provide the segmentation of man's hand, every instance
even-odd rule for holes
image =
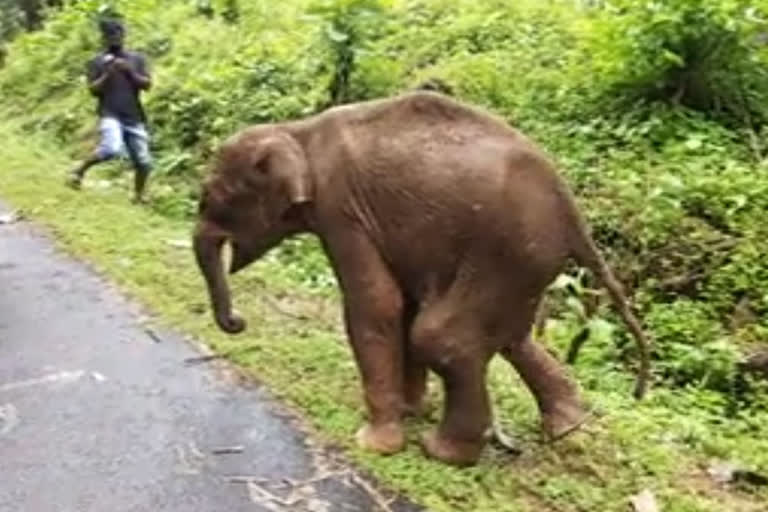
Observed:
[[[111,67],[120,71],[129,71],[127,72],[133,71],[132,65],[129,60],[121,57],[119,57],[112,60]]]
[[[120,57],[113,59],[111,65],[111,69],[123,72],[132,80],[135,85],[142,89],[148,89],[151,84],[149,77],[143,75],[135,69],[130,60]]]
[[[139,89],[148,90],[151,86],[151,81],[150,77],[137,70],[131,60],[123,57],[116,57],[105,62],[101,70],[101,75],[89,82],[89,88],[92,94],[98,96],[101,92],[108,78],[118,73],[124,73]]]
[[[88,86],[91,93],[95,96],[99,95],[107,79],[111,75],[111,70],[108,66],[100,76],[93,80],[88,82]]]

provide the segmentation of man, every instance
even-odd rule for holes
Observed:
[[[95,153],[79,165],[69,176],[68,183],[72,188],[79,189],[86,171],[93,165],[118,157],[126,148],[134,168],[134,193],[133,202],[138,203],[146,202],[144,194],[146,182],[152,166],[145,115],[140,99],[141,91],[150,89],[151,80],[146,61],[141,54],[125,50],[123,46],[125,31],[124,26],[118,20],[101,21],[100,26],[106,51],[90,61],[87,67],[87,79],[90,92],[98,98],[98,113],[100,120],[100,143]]]

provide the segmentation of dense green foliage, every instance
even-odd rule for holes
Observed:
[[[10,40],[23,30],[35,30],[41,28],[47,12],[51,9],[60,7],[62,4],[62,0],[0,0],[0,46],[4,42]]]
[[[696,402],[714,427],[726,417],[739,419],[732,428],[750,430],[750,416],[768,407],[762,385],[738,371],[738,362],[768,340],[768,159],[768,3],[762,0],[617,0],[593,1],[355,0],[229,1],[134,0],[113,3],[128,22],[128,44],[150,57],[156,85],[146,98],[158,163],[151,207],[170,218],[185,219],[194,211],[197,184],[212,150],[224,138],[246,124],[300,117],[335,104],[397,93],[431,81],[445,84],[456,96],[494,111],[537,139],[559,163],[589,217],[596,237],[631,294],[654,341],[656,379],[685,396],[675,407]],[[94,142],[93,102],[81,81],[85,61],[100,48],[95,21],[106,5],[97,0],[80,0],[50,14],[45,29],[18,36],[10,46],[0,77],[0,114],[21,123],[29,133],[43,134],[77,157],[84,156]],[[604,300],[578,366],[584,387],[600,391],[625,380],[634,348]],[[334,285],[321,254],[311,240],[299,239],[271,254],[298,287],[326,295]],[[559,294],[549,331],[560,351],[585,322],[580,312],[592,280],[578,273]]]

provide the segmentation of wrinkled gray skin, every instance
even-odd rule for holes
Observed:
[[[437,429],[422,438],[427,455],[454,465],[475,464],[486,442],[492,415],[485,380],[488,361],[499,353],[514,366],[538,402],[545,432],[555,439],[577,428],[585,417],[576,388],[559,363],[530,339],[530,332],[541,296],[571,256],[599,276],[639,343],[644,358],[636,394],[642,394],[648,369],[646,340],[618,284],[595,247],[567,189],[545,156],[520,133],[485,113],[435,93],[415,92],[394,98],[338,107],[304,120],[250,127],[227,141],[217,154],[212,175],[203,187],[194,246],[200,269],[206,280],[217,324],[226,332],[237,333],[246,328],[243,320],[233,313],[221,257],[222,245],[228,241],[233,249],[232,274],[243,268],[288,237],[304,231],[319,236],[342,290],[346,328],[362,380],[369,419],[357,435],[360,445],[383,454],[395,453],[404,447],[403,414],[421,410],[428,368],[442,379],[446,394],[443,419]]]

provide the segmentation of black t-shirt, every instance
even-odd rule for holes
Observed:
[[[125,122],[145,122],[146,120],[140,99],[140,90],[132,81],[126,72],[117,72],[108,77],[101,91],[98,95],[98,112],[100,116],[111,116]],[[101,76],[105,71],[109,61],[113,55],[107,52],[99,55],[91,60],[87,67],[87,77],[89,82]],[[118,56],[126,59],[139,74],[149,76],[148,66],[144,57],[139,53],[124,51]]]

